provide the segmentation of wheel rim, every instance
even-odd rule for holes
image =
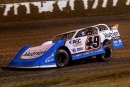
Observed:
[[[60,53],[57,57],[57,62],[59,66],[64,66],[66,63],[66,59],[67,61],[66,55],[64,53]]]

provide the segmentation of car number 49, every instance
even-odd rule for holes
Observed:
[[[88,37],[85,44],[86,46],[86,50],[89,51],[96,50],[100,48],[100,36],[98,35],[94,35],[96,36],[88,36]]]

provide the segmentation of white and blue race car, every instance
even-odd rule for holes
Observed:
[[[96,24],[98,25],[91,26],[89,27],[76,30],[60,34],[55,36],[52,40],[45,42],[40,46],[33,47],[27,46],[23,47],[15,57],[9,64],[8,66],[10,67],[19,68],[39,68],[58,67],[65,67],[71,60],[75,60],[83,58],[88,58],[94,56],[100,61],[102,61],[106,62],[111,60],[112,54],[112,50],[109,44],[112,44],[113,48],[116,49],[122,48],[124,47],[119,33],[118,30],[118,24],[115,25],[110,27],[109,25],[109,27],[105,24]]]

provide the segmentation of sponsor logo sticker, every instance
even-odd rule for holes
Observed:
[[[77,51],[81,51],[84,50],[84,47],[79,47],[81,48],[77,48]]]
[[[114,32],[110,33],[111,32],[107,33],[103,33],[103,35],[106,37],[104,38],[115,37],[119,35],[119,33],[118,32]]]
[[[73,47],[72,52],[76,52],[76,49],[74,48]]]
[[[45,59],[45,63],[55,62],[54,61],[54,53],[52,53],[49,57]]]
[[[82,44],[82,43],[81,39],[77,39],[69,41],[70,44],[73,44],[73,47],[81,46]]]
[[[42,55],[47,51],[42,51],[40,50],[39,52],[35,52],[31,53],[32,52],[27,52],[21,56],[32,56],[33,57]]]
[[[114,41],[113,42],[114,46],[118,46],[122,45],[122,41],[120,40],[116,40]]]

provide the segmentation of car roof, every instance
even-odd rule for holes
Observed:
[[[97,31],[99,29],[98,26],[104,26],[108,28],[109,30],[109,27],[105,24],[96,24],[98,25],[94,25],[89,27],[82,28],[75,30],[63,33],[56,35],[54,38],[57,36],[63,35],[75,32],[76,33],[79,31],[89,28],[93,27],[97,28]]]
[[[62,35],[71,33],[79,31],[84,29],[86,28],[80,28],[82,29],[72,30],[74,31],[70,31],[63,33],[57,35]]]
[[[97,27],[101,25],[106,27],[109,28],[106,24],[96,24],[98,25],[94,25],[89,27],[82,28],[75,30],[63,33],[57,35],[60,35],[67,34],[71,33],[83,30],[89,28],[94,27],[98,29],[99,28]]]

